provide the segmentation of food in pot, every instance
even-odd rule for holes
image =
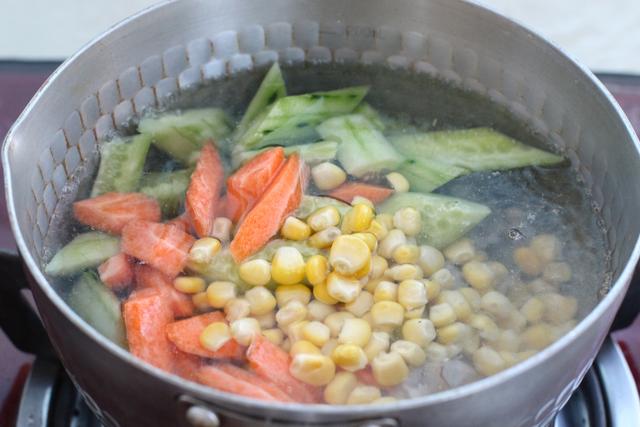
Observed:
[[[365,101],[369,87],[359,86],[289,96],[278,64],[270,69],[241,119],[236,123],[220,108],[200,108],[148,115],[139,122],[136,134],[102,143],[99,168],[89,196],[73,203],[73,216],[81,226],[75,236],[46,264],[45,273],[69,280],[68,303],[105,336],[155,367],[217,389],[257,399],[287,402],[343,404],[383,403],[458,386],[502,371],[536,354],[570,330],[589,307],[581,308],[571,283],[586,279],[577,268],[581,254],[568,251],[558,228],[543,225],[527,236],[518,229],[533,213],[509,205],[515,198],[543,200],[531,172],[526,186],[507,178],[490,198],[476,192],[488,183],[481,178],[528,167],[543,177],[546,170],[568,169],[563,157],[515,140],[491,128],[424,130],[383,115]],[[463,186],[468,197],[453,196],[456,185]]]

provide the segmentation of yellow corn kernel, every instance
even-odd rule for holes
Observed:
[[[307,317],[307,309],[305,304],[297,300],[291,300],[280,308],[276,313],[276,320],[279,327],[284,329],[291,324],[298,321],[303,320]]]
[[[343,371],[337,373],[331,382],[324,389],[324,401],[329,404],[340,405],[345,404],[351,392],[355,389],[358,384],[357,377],[351,372]]]
[[[441,251],[431,246],[421,245],[419,251],[419,256],[417,262],[423,271],[426,276],[430,276],[440,269],[444,267],[445,261],[444,256]]]
[[[271,274],[274,281],[279,284],[284,285],[292,285],[300,282],[304,279],[305,273],[305,263],[301,254],[295,247],[284,246],[277,249],[272,259]]]
[[[457,265],[461,265],[466,263],[470,261],[474,258],[476,252],[472,241],[468,239],[462,239],[455,242],[449,246],[444,250],[444,254],[447,259],[453,263]]]
[[[544,266],[543,262],[540,259],[535,251],[528,247],[518,247],[513,252],[513,257],[514,261],[521,271],[530,276],[537,276],[541,274]]]
[[[311,228],[306,223],[299,219],[290,215],[286,219],[280,230],[280,234],[286,239],[297,241],[307,240],[311,234]]]
[[[561,244],[559,240],[556,236],[549,234],[541,234],[533,238],[530,245],[531,248],[542,262],[542,263],[546,264],[560,258],[561,252]]]
[[[510,300],[504,295],[496,291],[490,291],[483,295],[481,299],[481,308],[498,319],[507,319],[515,309]]]
[[[293,357],[289,370],[292,375],[299,380],[305,383],[316,386],[320,386],[328,384],[335,377],[335,363],[329,358],[321,354],[309,354],[301,353]]]
[[[362,369],[367,366],[368,360],[363,349],[359,346],[352,344],[338,344],[331,354],[331,358],[336,365],[348,371],[353,372]]]
[[[265,315],[275,309],[277,303],[276,299],[270,291],[263,287],[255,287],[245,292],[244,296],[250,305],[250,311],[252,315],[257,316]]]
[[[542,279],[538,278],[530,282],[527,286],[528,291],[533,294],[538,294],[551,293],[556,291],[556,287]]]
[[[372,207],[366,204],[362,203],[356,203],[351,210],[349,218],[345,218],[348,222],[347,226],[350,232],[361,232],[366,231],[369,227],[375,215],[374,211]]]
[[[411,207],[406,207],[398,210],[393,216],[393,221],[394,227],[403,231],[406,236],[416,236],[422,231],[422,220],[420,212],[416,209]]]
[[[282,330],[278,328],[273,328],[271,329],[263,330],[262,333],[269,341],[278,346],[280,346],[282,343],[284,339],[284,334]]]
[[[505,369],[507,365],[504,360],[497,351],[487,346],[482,346],[474,353],[472,358],[476,370],[483,375],[488,376],[499,372]]]
[[[436,338],[436,331],[432,322],[427,319],[410,319],[405,321],[402,327],[402,337],[406,340],[411,341],[417,344],[422,348],[424,348]]]
[[[423,273],[421,269],[417,265],[411,264],[399,264],[387,269],[384,275],[388,279],[399,282],[404,280],[413,279],[422,279]]]
[[[406,234],[405,236],[404,232],[398,229],[391,229],[383,239],[379,242],[378,249],[378,254],[383,257],[387,259],[392,259],[393,251],[399,246],[407,243]]]
[[[387,301],[397,301],[398,291],[398,286],[396,283],[388,281],[380,281],[377,285],[373,294],[374,302]]]
[[[466,300],[472,309],[472,310],[476,311],[480,309],[481,305],[481,296],[479,292],[475,289],[471,287],[464,287],[457,290],[463,295]]]
[[[349,303],[345,304],[344,308],[353,314],[357,317],[361,317],[370,310],[373,305],[374,301],[373,295],[369,292],[365,291],[361,291],[354,301]]]
[[[331,190],[341,185],[346,180],[347,176],[343,169],[331,162],[324,162],[314,166],[311,170],[311,176],[316,187],[321,190]]]
[[[427,293],[427,297],[428,301],[435,301],[439,294],[441,289],[441,285],[437,282],[432,280],[423,280],[423,283],[425,287]]]
[[[388,269],[388,263],[386,259],[378,255],[374,255],[371,260],[370,279],[377,279],[383,276],[384,272]]]
[[[543,302],[540,298],[536,297],[530,297],[520,309],[521,314],[524,316],[528,323],[532,324],[537,323],[541,321],[544,315],[545,311],[545,306]]]
[[[374,328],[395,328],[401,325],[404,319],[404,308],[399,303],[392,301],[379,301],[374,304],[371,309],[372,320]]]
[[[302,331],[303,338],[318,347],[322,347],[331,337],[331,332],[329,328],[323,323],[319,321],[311,321],[305,325]]]
[[[501,332],[497,324],[488,316],[484,314],[474,314],[468,321],[469,326],[478,331],[480,337],[484,340],[491,342],[493,342],[499,338]]]
[[[348,318],[344,320],[343,325],[338,336],[338,342],[341,344],[352,344],[364,347],[368,342],[371,336],[371,325],[363,319],[353,318]]]
[[[417,263],[419,256],[419,249],[416,245],[406,244],[398,245],[393,252],[392,256],[395,262],[401,264],[408,264]]]
[[[364,204],[369,207],[373,210],[375,211],[375,206],[373,202],[369,199],[365,197],[359,195],[355,195],[357,196],[354,196],[351,202],[351,205],[355,206],[357,204]]]
[[[576,316],[578,307],[577,300],[573,297],[568,297],[555,293],[546,293],[538,295],[545,307],[545,311],[544,316],[545,320],[554,325],[560,325],[570,320]]]
[[[391,352],[387,353],[379,353],[373,360],[371,364],[374,377],[379,385],[386,387],[389,387],[401,384],[408,376],[409,372],[409,369],[401,355],[396,352]]]
[[[458,291],[446,290],[441,292],[436,300],[436,303],[448,303],[453,309],[456,314],[457,318],[464,321],[470,317],[473,313],[471,307],[463,295]]]
[[[206,292],[201,292],[197,293],[192,296],[192,301],[195,307],[198,311],[206,311],[210,309],[211,307],[209,304],[207,294]]]
[[[426,360],[430,362],[442,362],[446,360],[449,356],[448,355],[447,347],[443,345],[436,342],[432,342],[428,344],[424,350],[425,352]]]
[[[434,273],[430,278],[433,281],[439,284],[441,289],[447,289],[452,288],[455,282],[455,278],[449,270],[445,268],[442,268]]]
[[[308,315],[309,319],[313,320],[322,321],[330,314],[335,312],[335,309],[333,305],[326,304],[318,300],[314,299],[307,305]]]
[[[494,273],[495,281],[498,284],[503,282],[508,275],[509,271],[505,265],[499,262],[491,261],[486,263]]]
[[[375,235],[369,232],[362,232],[358,233],[354,233],[350,235],[363,241],[367,246],[371,252],[375,251],[377,248],[378,241]]]
[[[261,328],[258,321],[254,318],[247,317],[249,318],[243,318],[233,321],[230,326],[231,335],[238,343],[242,345],[247,346],[252,342],[255,335],[261,333]]]
[[[230,330],[227,324],[223,322],[214,322],[205,327],[200,335],[199,340],[201,345],[206,349],[212,351],[216,351],[231,339],[231,335]]]
[[[239,319],[244,318],[249,316],[251,311],[251,306],[248,300],[244,298],[233,298],[226,303],[224,307],[224,311],[228,322],[232,322]]]
[[[330,227],[312,235],[308,240],[309,245],[315,248],[323,249],[330,247],[336,238],[341,235],[341,231],[336,227]]]
[[[201,264],[209,264],[213,258],[220,250],[222,245],[218,239],[211,237],[205,237],[195,241],[189,252],[188,259],[188,263]]]
[[[388,351],[390,346],[390,333],[380,331],[376,331],[372,332],[371,336],[367,344],[365,345],[364,350],[366,356],[369,362],[370,363],[379,353]]]
[[[326,206],[319,209],[314,212],[308,217],[306,221],[309,226],[314,232],[318,232],[326,229],[330,227],[335,227],[339,224],[341,219],[340,214],[338,210],[335,206]]]
[[[263,330],[266,329],[274,328],[276,325],[275,313],[274,311],[270,311],[262,315],[253,315],[253,317],[257,319],[260,325]]]
[[[349,235],[341,235],[335,239],[331,247],[329,258],[329,262],[335,271],[345,276],[351,276],[358,272],[368,264],[371,260],[371,251],[364,241],[356,237]]]
[[[440,303],[442,304],[431,305],[429,312],[429,318],[437,329],[448,325],[453,323],[458,319],[452,307],[447,303]]]
[[[280,346],[285,352],[288,352],[290,350],[291,346],[292,345],[290,340],[287,338],[285,338]]]
[[[323,255],[317,254],[309,257],[305,265],[305,272],[307,280],[311,285],[317,285],[324,282],[329,272],[329,266],[327,258]]]
[[[519,332],[523,331],[527,325],[527,320],[518,310],[514,309],[509,314],[506,318],[502,319],[497,319],[499,326],[504,329],[510,329]]]
[[[286,305],[291,301],[295,300],[300,302],[305,305],[308,304],[311,298],[311,290],[306,286],[302,284],[293,284],[291,285],[281,285],[276,288],[275,293],[276,298],[278,306],[282,307]]]
[[[331,355],[334,349],[338,346],[338,342],[336,338],[330,338],[321,348],[321,353],[325,355],[326,356],[331,357]]]
[[[529,286],[522,283],[515,283],[510,286],[508,292],[508,296],[510,300],[511,300],[515,307],[521,307],[532,295]]]
[[[344,311],[340,311],[331,314],[326,317],[324,323],[329,329],[332,337],[338,337],[346,319],[350,319],[354,318],[353,314]]]
[[[558,285],[562,283],[568,282],[572,276],[572,272],[571,268],[568,263],[562,262],[553,262],[546,265],[543,271],[543,279],[552,284]]]
[[[292,323],[286,327],[286,334],[289,339],[292,343],[303,339],[303,331],[305,327],[310,321],[304,320],[300,320]]]
[[[368,404],[373,402],[381,398],[381,392],[379,388],[374,386],[366,385],[357,385],[352,391],[349,395],[346,403],[350,405],[355,404]]]
[[[417,344],[411,341],[403,340],[396,340],[390,347],[390,351],[400,354],[407,364],[414,367],[422,366],[426,360],[426,355],[423,349]]]
[[[374,294],[377,287],[380,282],[383,281],[382,278],[378,278],[374,279],[372,278],[368,278],[370,279],[361,279],[362,282],[362,280],[366,280],[366,282],[363,287],[363,290],[372,293],[370,294]]]
[[[326,282],[326,290],[330,297],[340,302],[347,303],[354,301],[361,291],[361,286],[359,281],[355,279],[342,276],[334,272],[333,272],[328,275]],[[314,290],[317,288],[317,285]]]
[[[501,351],[517,352],[519,349],[521,344],[521,340],[520,335],[516,332],[512,330],[506,330],[501,332],[501,333],[497,340],[492,344],[496,350]]]
[[[254,260],[243,262],[238,269],[238,273],[241,279],[248,284],[254,286],[263,286],[268,284],[271,279],[271,265],[268,261],[261,259],[254,259]]]
[[[421,281],[413,279],[407,279],[409,280],[404,280],[398,285],[397,300],[406,310],[412,310],[424,306],[427,302],[427,295],[425,286]]]
[[[410,187],[410,183],[404,176],[397,172],[392,172],[388,174],[387,173],[386,178],[388,182],[394,190],[396,192],[408,192]]]
[[[312,343],[303,339],[293,342],[289,350],[289,354],[293,357],[299,354],[322,354],[319,348]]]
[[[313,292],[314,298],[324,304],[331,305],[338,303],[338,301],[329,294],[327,287],[326,282],[318,284],[313,287]]]
[[[525,350],[540,350],[551,344],[556,338],[552,327],[546,323],[539,323],[526,329],[521,335],[523,346]]]
[[[410,319],[414,319],[423,318],[426,306],[427,305],[422,305],[424,306],[417,307],[410,310],[406,310],[404,315],[405,319],[405,320]]]
[[[231,282],[221,281],[211,282],[207,288],[207,297],[210,305],[215,308],[223,308],[228,301],[236,297],[236,285]]]
[[[373,220],[372,220],[370,225],[366,232],[373,234],[377,240],[382,240],[388,234],[388,230],[385,225],[376,219],[375,219]]]
[[[469,285],[481,292],[488,290],[495,282],[495,274],[489,265],[485,263],[477,261],[470,261],[465,263],[462,269],[463,276]]]
[[[202,278],[198,277],[187,276],[175,277],[173,284],[175,289],[183,293],[190,294],[196,294],[204,291],[206,286],[205,282]]]
[[[463,323],[459,322],[455,322],[451,324],[438,329],[437,332],[437,341],[444,345],[461,343],[469,337],[472,332],[471,328],[467,325]]]

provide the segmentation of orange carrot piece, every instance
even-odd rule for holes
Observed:
[[[252,384],[256,387],[263,389],[279,400],[285,402],[294,402],[294,399],[271,382],[263,379],[253,372],[247,370],[230,363],[220,363],[215,366],[222,371],[240,380],[242,380]]]
[[[256,399],[271,401],[277,401],[280,400],[266,390],[242,379],[237,378],[230,374],[222,370],[216,365],[208,365],[200,368],[196,373],[196,380],[200,383],[222,391]]]
[[[173,367],[174,353],[173,347],[167,338],[165,332],[165,327],[174,320],[170,305],[167,301],[167,294],[155,289],[144,289],[131,294],[123,306],[123,316],[126,329],[126,334],[130,352],[139,358],[163,370],[172,371]]]
[[[165,224],[173,226],[178,228],[186,233],[191,233],[191,223],[186,213],[184,213],[166,222]]]
[[[152,198],[140,193],[119,193],[111,192],[92,198],[79,201],[73,204],[73,210],[75,218],[80,222],[95,229],[115,234],[120,234],[125,226],[133,220],[159,221],[161,217],[161,211],[158,202]]]
[[[273,383],[295,400],[304,403],[312,403],[318,401],[318,388],[305,384],[294,377],[290,374],[289,369],[291,359],[289,354],[262,335],[256,335],[247,350],[246,356],[252,369],[256,374],[264,379]]]
[[[99,266],[98,270],[101,281],[111,289],[115,291],[121,290],[132,284],[134,277],[133,261],[130,257],[123,253],[119,253],[108,259]]]
[[[123,252],[144,262],[156,268],[171,278],[176,277],[185,267],[187,260],[188,252],[195,240],[192,236],[171,225],[144,221],[135,221],[128,224],[122,231],[121,247]]]
[[[355,196],[365,197],[375,204],[379,203],[385,200],[393,194],[393,190],[388,188],[359,182],[353,182],[349,183],[346,183],[328,193],[329,196],[350,204]]]
[[[172,279],[168,277],[156,269],[148,265],[136,265],[134,271],[135,280],[136,284],[139,289],[148,288],[154,288],[159,290],[167,295],[168,301],[173,311],[175,317],[179,318],[186,317],[193,315],[195,308],[191,298],[187,295],[177,290],[173,286]]]
[[[213,143],[209,142],[203,146],[195,169],[191,176],[190,182],[186,193],[185,204],[186,211],[197,235],[201,237],[208,236],[211,231],[224,178],[224,171],[220,157]]]
[[[174,352],[173,373],[181,377],[192,381],[196,381],[196,374],[198,370],[202,365],[202,360],[201,358],[178,350],[174,348]]]
[[[286,162],[262,197],[251,211],[243,219],[230,246],[231,254],[236,262],[241,261],[259,250],[277,233],[287,216],[296,209],[302,199],[302,190],[301,173],[302,163],[295,153]]]
[[[226,358],[240,360],[244,360],[245,348],[232,339],[224,344],[221,348],[214,352],[203,347],[200,343],[200,336],[203,330],[210,324],[214,322],[226,322],[223,314],[219,311],[215,311],[177,321],[167,325],[166,331],[168,339],[181,351],[202,357],[214,359]]]
[[[276,147],[265,151],[255,157],[239,169],[227,179],[227,197],[230,208],[232,221],[237,222],[241,220],[242,215],[250,211],[263,194],[275,177],[285,161],[284,152],[283,147]]]

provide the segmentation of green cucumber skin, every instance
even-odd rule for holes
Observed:
[[[258,115],[246,132],[238,138],[237,143],[246,149],[254,149],[272,145],[288,145],[311,142],[316,135],[314,127],[323,121],[331,117],[352,112],[360,103],[369,90],[368,86],[356,86],[332,91],[311,93],[280,98],[274,104]]]
[[[151,116],[143,118],[138,125],[138,131],[142,134],[150,136],[154,145],[177,160],[187,165],[194,164],[197,160],[197,156],[203,144],[208,140],[214,140],[219,149],[225,149],[224,140],[231,132],[230,120],[223,110],[216,108],[186,110],[181,113],[169,113],[160,115],[156,117]]]
[[[88,232],[79,235],[58,251],[45,267],[45,273],[52,276],[66,276],[78,273],[86,269],[95,267],[120,252],[120,242],[119,238],[100,232]]]
[[[184,201],[186,192],[190,181],[192,170],[187,169],[169,172],[160,172],[145,174],[141,180],[139,192],[154,198],[157,200],[165,217],[175,217]]]
[[[458,198],[436,194],[429,194],[406,192],[408,193],[396,193],[377,207],[378,212],[392,214],[403,207],[413,207],[421,213],[422,219],[422,230],[418,237],[420,241],[440,249],[444,248],[462,237],[489,215],[491,211],[487,206]]]
[[[387,140],[371,121],[362,115],[353,114],[331,118],[318,126],[318,131],[324,139],[339,142],[337,157],[343,167],[349,174],[358,177],[385,170],[394,170],[405,160]]]
[[[120,302],[117,296],[100,281],[95,272],[85,272],[77,279],[69,293],[67,301],[70,307],[82,318],[104,336],[121,347],[126,348],[126,339],[125,328],[121,312]]]
[[[562,157],[521,143],[501,133],[489,128],[473,128],[461,130],[441,131],[402,135],[391,138],[391,142],[399,152],[409,158],[419,158],[428,159],[474,171],[484,171],[505,170],[529,166],[551,166],[565,161]]]
[[[152,140],[147,136],[141,135],[137,135],[130,138],[121,139],[117,139],[101,144],[100,149],[101,154],[99,167],[97,176],[93,184],[91,195],[93,197],[109,192],[127,192],[134,191],[142,174],[146,157]]]
[[[469,172],[468,170],[451,165],[425,159],[410,159],[401,164],[398,170],[410,183],[411,191],[429,193],[450,181]]]
[[[297,152],[306,163],[311,165],[335,159],[338,148],[338,143],[334,141],[320,141],[308,144],[293,145],[284,147],[284,154],[287,156]],[[233,162],[233,168],[236,169],[243,165],[256,156],[273,147],[266,147],[261,149],[248,151],[239,151],[232,156]]]

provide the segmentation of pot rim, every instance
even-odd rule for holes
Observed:
[[[86,44],[57,68],[39,89],[7,133],[2,149],[2,165],[4,169],[5,191],[11,227],[21,254],[37,284],[54,305],[77,327],[101,347],[136,368],[170,383],[181,390],[183,394],[201,398],[205,396],[209,401],[237,407],[245,407],[254,411],[259,410],[276,411],[281,414],[286,412],[313,411],[316,415],[351,416],[358,412],[369,418],[387,415],[389,405],[360,405],[340,406],[321,404],[310,405],[306,404],[267,402],[219,391],[175,376],[142,361],[104,337],[75,313],[57,293],[49,283],[29,250],[20,230],[17,214],[13,201],[10,155],[14,136],[45,92],[67,68],[87,51],[95,47],[106,36],[124,27],[134,24],[140,17],[184,0],[166,0],[142,10],[115,24]],[[419,397],[399,400],[393,403],[394,408],[402,411],[424,406],[428,406],[469,396],[497,385],[543,364],[548,359],[563,351],[579,336],[596,323],[610,307],[621,293],[625,292],[640,256],[640,234],[636,239],[633,250],[617,280],[613,284],[607,294],[597,304],[591,312],[566,334],[548,347],[526,360],[492,376],[455,388]],[[631,142],[640,157],[640,143],[626,115],[607,89],[586,66],[579,63],[560,48],[531,30],[517,20],[510,19],[489,7],[474,3],[470,0],[455,0],[459,7],[478,12],[497,20],[526,35],[534,42],[565,62],[585,84],[593,89],[601,102],[614,112],[626,129]],[[198,0],[186,0],[196,4]]]

